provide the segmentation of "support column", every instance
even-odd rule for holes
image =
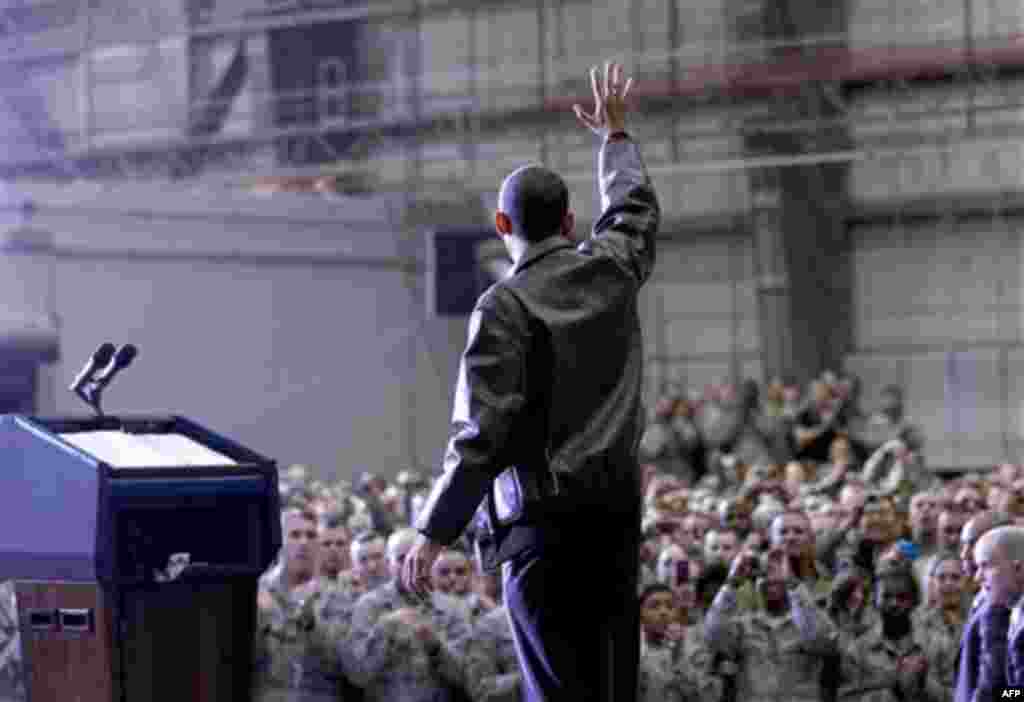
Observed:
[[[813,154],[848,150],[849,134],[836,121],[842,107],[829,97],[827,84],[806,84],[799,90],[758,106],[744,124],[745,152],[751,158],[811,157],[809,163],[761,167],[749,170],[751,198],[749,225],[754,245],[762,360],[766,377],[790,375],[803,382],[828,369],[839,370],[852,344],[852,265],[845,229],[849,162],[813,163]],[[729,0],[731,33],[736,41],[752,46],[741,59],[770,61],[801,53],[811,56],[825,44],[800,45],[825,36],[833,37],[826,48],[844,47],[847,23],[845,0],[826,0],[812,5],[794,0]],[[765,124],[791,124],[785,132],[768,129]],[[789,45],[756,48],[759,41]]]

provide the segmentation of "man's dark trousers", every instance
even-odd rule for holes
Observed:
[[[637,585],[639,567],[640,514],[628,517],[574,515],[575,519],[539,528],[538,545],[503,564],[503,587],[522,677],[523,699],[529,702],[636,702],[640,645]]]

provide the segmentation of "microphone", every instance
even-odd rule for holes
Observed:
[[[94,380],[95,390],[100,391],[107,386],[120,371],[129,366],[137,355],[137,348],[131,344],[126,344],[118,349],[112,359]]]
[[[95,351],[69,387],[72,392],[80,395],[82,388],[90,382],[94,374],[101,368],[108,365],[115,354],[116,347],[111,343],[108,342],[103,344]]]

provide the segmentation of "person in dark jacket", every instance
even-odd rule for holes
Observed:
[[[1001,526],[984,532],[974,546],[974,562],[977,570],[976,577],[983,585],[981,602],[976,606],[965,626],[958,663],[955,702],[980,702],[997,698],[999,690],[1007,684],[1007,651],[1011,614],[1010,610],[1022,594],[1022,574],[1024,567],[1024,529],[1012,526]]]
[[[470,318],[467,345],[461,361],[454,402],[453,431],[444,460],[444,471],[416,518],[419,541],[406,558],[403,576],[409,588],[427,594],[431,564],[443,547],[456,539],[476,515],[481,559],[489,571],[500,565],[526,700],[635,700],[639,654],[639,614],[636,600],[642,508],[641,481],[637,452],[642,429],[643,352],[637,297],[653,268],[660,209],[637,144],[625,132],[625,98],[631,82],[623,82],[621,65],[607,63],[602,81],[597,66],[590,72],[596,105],[593,115],[576,106],[577,119],[603,139],[599,155],[599,180],[603,211],[590,237],[576,245],[565,182],[550,170],[530,164],[506,177],[499,195],[496,227],[515,263],[510,273],[481,296]],[[586,597],[580,597],[579,575],[587,576]]]

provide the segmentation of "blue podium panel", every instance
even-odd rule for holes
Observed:
[[[194,569],[227,575],[260,575],[273,561],[281,544],[277,469],[275,463],[182,417],[47,419],[5,414],[0,417],[0,579],[82,581],[124,584],[151,583],[166,566],[171,555],[187,553]]]
[[[101,524],[98,511],[105,500],[101,493],[108,484],[105,466],[65,444],[41,427],[15,415],[2,415],[0,419],[0,579],[37,579],[95,580],[97,576],[97,543],[110,537],[100,534]]]

